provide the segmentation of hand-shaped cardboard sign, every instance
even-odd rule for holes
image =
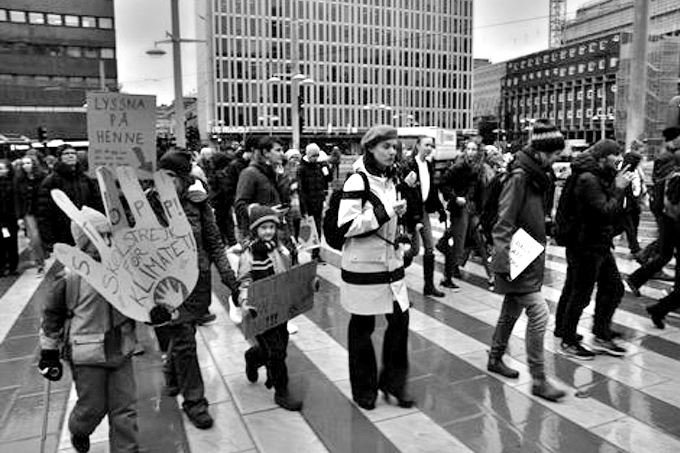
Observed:
[[[162,226],[143,192],[134,169],[130,167],[116,167],[120,190],[110,169],[101,167],[96,172],[112,234],[110,239],[102,236],[63,192],[57,189],[51,191],[52,197],[58,206],[77,224],[81,227],[99,253],[100,262],[78,249],[64,244],[56,244],[54,249],[56,258],[83,278],[110,303],[126,316],[147,323],[151,309],[158,304],[171,311],[181,305],[196,285],[198,273],[197,245],[189,222],[180,203],[172,178],[162,171],[153,174],[167,226]],[[129,224],[123,204],[123,194],[134,219],[134,226]]]

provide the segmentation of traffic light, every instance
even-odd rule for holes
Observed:
[[[41,127],[38,127],[38,138],[39,142],[44,143],[48,141],[47,129],[43,126],[39,126]]]

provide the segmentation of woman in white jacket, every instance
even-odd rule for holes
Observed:
[[[409,302],[404,276],[403,253],[395,244],[398,217],[406,212],[406,202],[398,199],[396,187],[394,165],[397,152],[397,130],[389,126],[375,126],[368,131],[361,141],[363,155],[354,164],[355,172],[363,172],[369,184],[370,192],[365,202],[364,178],[358,174],[351,175],[343,186],[343,197],[340,203],[338,217],[338,227],[349,227],[342,252],[342,266],[341,305],[352,314],[348,330],[348,342],[350,377],[354,402],[366,410],[374,409],[379,389],[387,399],[392,395],[401,407],[411,407],[415,402],[407,395]],[[379,378],[371,336],[375,327],[375,315],[385,314],[388,322],[383,344],[382,369]]]

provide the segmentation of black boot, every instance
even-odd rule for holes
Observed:
[[[302,408],[302,401],[293,396],[289,391],[287,387],[283,388],[277,388],[275,391],[275,403],[282,408],[289,411],[300,411]]]
[[[655,326],[660,329],[665,329],[665,325],[664,318],[665,320],[665,315],[661,313],[656,305],[652,305],[654,306],[647,307],[646,310]]]
[[[425,280],[424,295],[429,296],[439,297],[443,297],[444,293],[440,291],[435,287],[433,279],[435,260],[435,256],[432,254],[425,254],[423,258],[424,280]]]
[[[487,366],[487,370],[494,373],[498,374],[507,378],[516,379],[519,377],[519,372],[511,368],[505,364],[502,358],[498,359],[492,359],[490,356]]]

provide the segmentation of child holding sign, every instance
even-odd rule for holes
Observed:
[[[277,231],[280,221],[276,211],[269,207],[254,204],[249,211],[250,229],[255,239],[242,254],[239,265],[240,297],[244,311],[248,309],[248,288],[251,282],[276,274],[286,272],[291,266],[290,251],[277,241]],[[267,370],[267,380],[265,384],[268,388],[275,387],[275,403],[286,410],[299,411],[302,407],[302,402],[291,395],[288,389],[288,373],[285,361],[289,335],[285,322],[257,336],[257,344],[249,349],[245,354],[247,379],[254,384],[258,379],[258,368],[264,365]]]
[[[110,451],[121,452],[138,452],[136,400],[136,382],[131,358],[136,342],[135,323],[117,310],[76,273],[68,271],[62,278],[57,279],[44,307],[42,325],[40,332],[41,356],[38,366],[41,373],[47,380],[58,381],[64,373],[59,354],[69,363],[78,395],[78,399],[69,419],[69,428],[74,449],[78,452],[88,452],[90,447],[89,437],[107,414],[110,426],[109,435]],[[111,228],[107,218],[96,210],[85,207],[82,216],[106,239],[110,240]],[[92,257],[98,260],[98,252],[83,230],[74,221],[71,225],[71,232],[77,247]]]

